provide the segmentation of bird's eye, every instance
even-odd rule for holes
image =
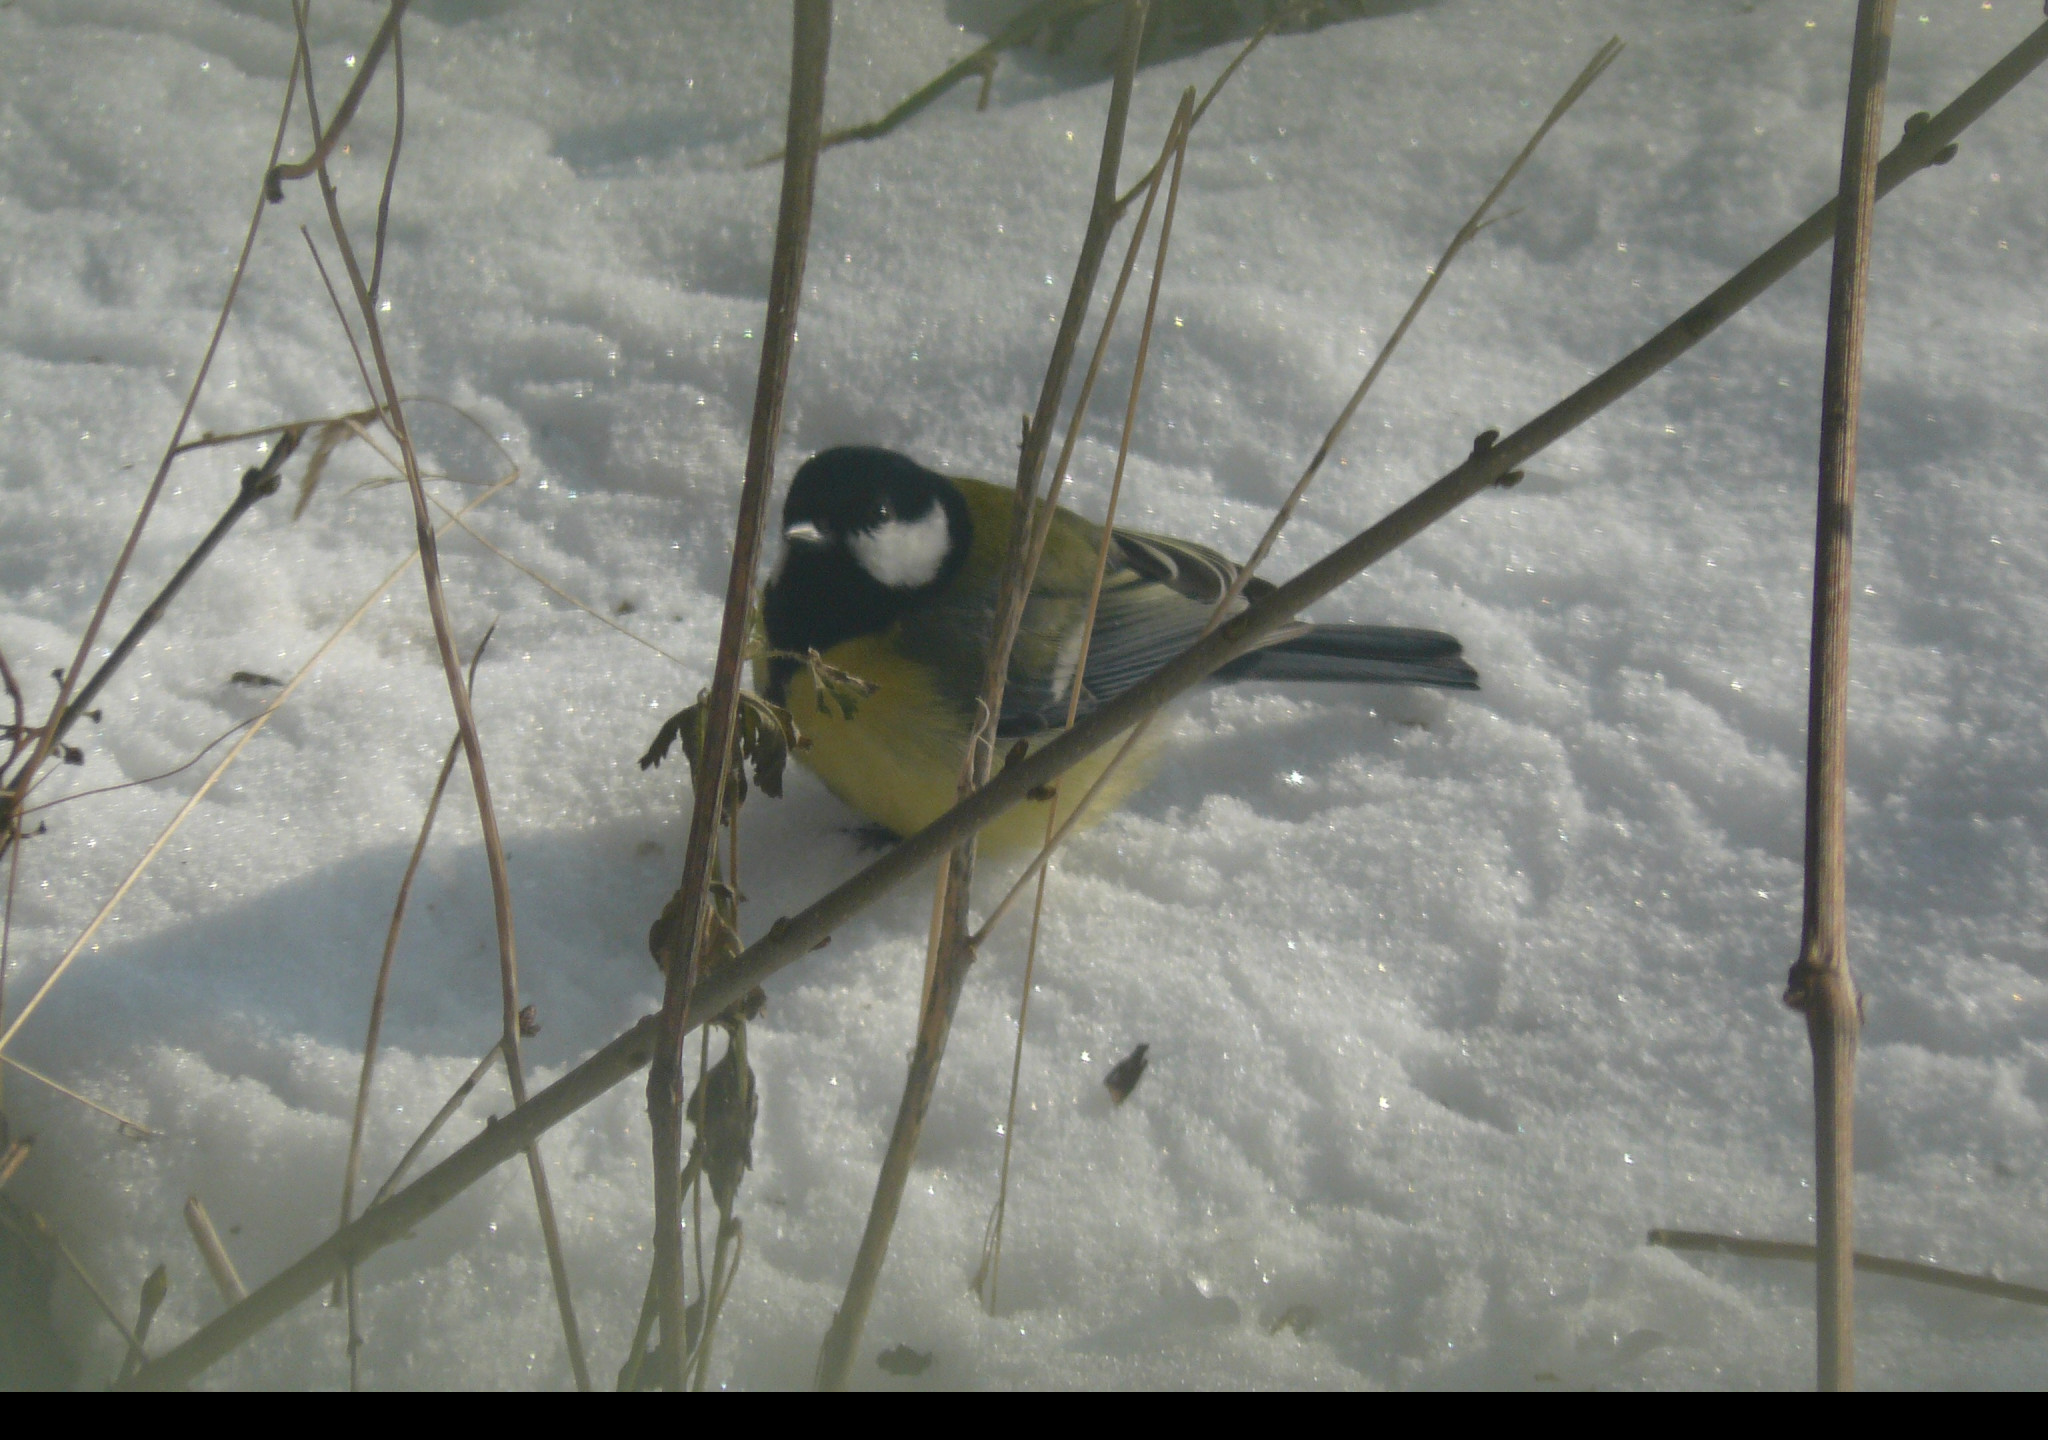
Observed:
[[[894,518],[894,510],[887,498],[881,498],[876,501],[873,512],[873,518],[876,524],[886,523]]]

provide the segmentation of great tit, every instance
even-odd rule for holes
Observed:
[[[840,799],[896,835],[910,835],[950,808],[977,707],[998,582],[1012,524],[1013,490],[983,481],[939,474],[898,453],[871,446],[821,451],[798,468],[783,510],[783,549],[762,597],[768,656],[756,662],[756,689],[792,711],[811,744],[799,756]],[[1079,716],[1139,682],[1197,639],[1238,568],[1224,556],[1199,544],[1115,528],[1083,675]],[[1021,739],[1036,748],[1063,728],[1077,668],[1101,527],[1062,507],[1058,509],[1013,650],[996,736],[1000,755]],[[1365,682],[1476,689],[1479,680],[1454,637],[1439,632],[1379,626],[1299,624],[1218,672],[1218,678]],[[998,846],[1038,843],[1044,832],[1047,801],[1023,802],[982,834]],[[850,713],[820,692],[821,679],[803,658],[811,653],[875,687]],[[1067,776],[1061,788],[1062,821],[1117,747],[1109,746]],[[1119,773],[1096,804],[1107,809],[1143,780],[1143,763]],[[1256,578],[1245,589],[1250,600],[1273,588]]]

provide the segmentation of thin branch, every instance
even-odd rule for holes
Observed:
[[[4,1053],[21,1028],[63,976],[136,883],[227,770],[332,649],[369,611],[418,558],[416,550],[401,561],[281,688],[268,707],[250,723],[242,736],[185,802],[45,978],[29,1002],[0,1035],[0,1053]],[[463,512],[475,509],[517,478],[510,475],[477,496]]]
[[[1145,190],[1145,202],[1135,226],[1081,386],[1071,408],[1066,432],[1050,483],[1031,530],[1025,562],[1025,573],[1035,577],[1049,539],[1092,396],[1118,319],[1125,294],[1149,228],[1150,217],[1164,176],[1164,160],[1178,152],[1193,121],[1187,115],[1189,92],[1171,124]]]
[[[537,570],[500,548],[467,523],[459,523],[459,528],[486,551],[534,581],[568,604],[648,650],[677,665],[687,667],[690,663],[639,635],[568,591]],[[445,514],[452,514],[448,506],[435,498],[432,503]]]
[[[497,1060],[503,1044],[501,1040],[494,1043],[436,1113],[401,1157],[371,1200],[372,1207],[379,1204],[398,1186],[414,1162],[471,1094]]]
[[[236,497],[122,638],[65,711],[58,725],[57,737],[60,741],[168,610],[177,595],[244,515],[262,500],[277,492],[281,483],[281,468],[296,450],[302,432],[286,428],[262,464],[244,471]]]
[[[705,901],[732,752],[751,599],[765,525],[807,251],[824,102],[832,20],[831,0],[796,0],[784,166],[762,352],[717,655],[706,709],[696,792],[675,921],[662,932],[656,954],[665,972],[660,1051],[648,1079],[655,1193],[655,1251],[663,1382],[672,1390],[682,1389],[686,1346],[681,1251],[682,1090],[681,1041],[692,1014],[708,908]]]
[[[1039,481],[1071,365],[1115,219],[1116,185],[1137,58],[1148,8],[1147,0],[1127,0],[1091,209],[1068,297],[1033,418],[1025,430],[980,694],[980,722],[963,756],[960,794],[983,788],[989,781],[992,738],[1001,708],[1009,657],[1033,579],[1030,564]],[[904,1089],[846,1291],[821,1346],[815,1377],[818,1389],[839,1390],[848,1384],[945,1050],[952,1019],[973,953],[964,945],[976,852],[972,831],[952,851],[938,881],[943,893],[937,942],[928,956],[928,984]]]
[[[1310,0],[1295,0],[1289,4],[1277,7],[1247,41],[1210,86],[1194,109],[1186,127],[1191,130],[1198,124],[1223,88],[1267,37],[1282,24],[1298,16],[1308,8]],[[1155,185],[1165,160],[1164,154],[1152,165],[1115,204],[1119,218],[1140,190],[1149,190]]]
[[[232,1307],[247,1298],[247,1290],[204,1206],[197,1196],[188,1196],[183,1212],[186,1224],[211,1278],[225,1305]]]
[[[97,1102],[33,1068],[12,1056],[0,1054],[0,1063],[18,1071],[29,1078],[70,1099],[113,1120],[126,1131],[132,1132],[135,1137],[149,1139],[159,1138],[160,1133]]]
[[[22,1206],[0,1206],[0,1222],[31,1243],[39,1242],[53,1249],[88,1293],[97,1307],[123,1340],[130,1355],[142,1369],[147,1367],[149,1358],[134,1330],[122,1319],[106,1290],[71,1249],[53,1225],[40,1214]]]
[[[180,456],[189,452],[278,435],[289,430],[305,431],[349,418],[364,420],[375,418],[376,411],[362,411],[350,416],[328,416],[274,423],[235,432],[206,432],[194,439],[181,442],[173,452]]]
[[[412,885],[424,855],[439,808],[460,752],[459,734],[451,740],[426,807],[421,826],[396,895],[375,982],[344,1171],[338,1224],[345,1225],[352,1218],[363,1140],[389,986]],[[356,1274],[352,1266],[345,1277],[349,1330],[348,1350],[352,1391],[359,1380],[357,1361],[361,1340],[357,1324]],[[473,696],[477,669],[495,629],[495,622],[478,643],[468,667],[467,687]]]
[[[1068,702],[1064,725],[1070,729],[1076,721],[1092,646],[1092,634],[1098,611],[1155,320],[1182,175],[1188,132],[1193,122],[1194,90],[1187,89],[1169,132],[1168,148],[1173,160],[1172,182],[1163,216],[1110,492],[1099,534],[1095,567],[1085,610],[1079,626],[1080,644],[1068,689]],[[1047,877],[1047,868],[1040,866],[1019,1003],[997,1199],[985,1239],[983,1259],[974,1284],[989,1314],[996,1313],[1002,1247],[1024,1042],[1033,987]],[[1047,809],[1044,845],[1055,843],[1059,787],[1054,785]],[[1148,214],[1163,170],[1156,164],[1145,207]],[[1048,495],[1047,517],[1057,500],[1057,490]],[[1142,217],[1133,241],[1144,232]]]
[[[5,759],[0,761],[0,774],[13,762],[26,738],[26,712],[23,694],[4,655],[4,651],[0,651],[0,680],[10,701],[12,717],[4,732],[9,747]]]
[[[1453,237],[1359,383],[1245,563],[1229,581],[1207,625],[1211,631],[1223,621],[1273,547],[1357,411],[1456,257],[1474,237],[1496,221],[1488,218],[1493,206],[1533,155],[1540,143],[1621,52],[1621,41],[1612,38],[1600,47],[1533,133],[1530,139]],[[1149,731],[1153,719],[1149,715],[1133,729],[1056,831],[1050,831],[1045,843],[971,938],[970,947],[981,946],[1035,878],[1042,896],[1043,878],[1051,855],[1080,824],[1098,795],[1104,792]]]
[[[643,1304],[628,1351],[628,1356],[619,1373],[616,1388],[620,1393],[629,1393],[642,1389],[641,1376],[650,1354],[649,1343],[653,1336],[658,1314],[658,1299],[654,1273],[651,1268],[643,1296]],[[681,1188],[688,1192],[696,1181],[703,1161],[704,1151],[702,1145],[693,1145],[681,1179]]]
[[[6,1022],[6,986],[11,964],[11,932],[19,876],[20,852],[19,843],[7,846],[8,875],[4,905],[0,905],[0,1026]],[[7,837],[18,842],[22,817],[18,812],[6,821]],[[4,1079],[0,1079],[0,1096],[4,1096]]]
[[[11,1141],[0,1153],[0,1190],[4,1188],[31,1155],[34,1145],[33,1136]]]
[[[416,454],[377,315],[342,217],[323,152],[311,157],[333,236],[343,262],[375,365],[385,424],[400,446],[414,516],[424,592],[471,782],[491,883],[499,957],[503,1054],[516,1108],[527,1099],[520,1049],[520,1004],[510,882],[479,731],[464,682],[445,599],[436,536]],[[580,1392],[592,1388],[543,1162],[537,1144],[527,1150],[528,1167],[572,1374]],[[405,0],[395,0],[379,40],[396,28]],[[294,9],[301,48],[307,48],[304,6]],[[344,116],[359,96],[367,75],[359,77],[343,107]],[[339,130],[343,115],[338,115],[322,150]],[[379,391],[373,387],[369,398],[379,404]]]
[[[217,319],[165,450],[72,659],[59,685],[59,692],[35,747],[12,776],[0,780],[0,847],[9,847],[17,832],[10,820],[58,741],[58,720],[63,716],[164,487],[219,345],[248,265],[265,210],[266,199],[259,195]],[[281,150],[302,71],[299,57],[295,55],[288,77],[287,87],[265,172],[274,165]]]
[[[375,408],[371,413],[389,428],[389,421],[377,399],[376,387],[370,376],[369,368],[341,300],[308,227],[302,224],[300,230],[351,351],[363,385]],[[358,423],[350,427],[361,438],[368,439]],[[403,461],[394,466],[403,472]]]
[[[1658,334],[1498,444],[1471,456],[1396,511],[1275,590],[1048,745],[1007,767],[988,784],[791,918],[787,916],[700,987],[695,1014],[714,1016],[783,969],[976,831],[1282,625],[1408,539],[1623,397],[1682,355],[1821,247],[1832,229],[1832,200]],[[527,1106],[486,1129],[405,1189],[390,1195],[257,1289],[244,1304],[206,1326],[133,1378],[137,1387],[183,1385],[325,1284],[350,1261],[358,1262],[397,1241],[531,1142],[648,1065],[660,1018],[644,1017],[533,1097]],[[2012,49],[1941,113],[1913,125],[1879,170],[1878,196],[1941,159],[1964,130],[2048,59],[2048,25],[2042,25]]]
[[[1881,1256],[1860,1251],[1852,1253],[1855,1270],[2037,1306],[2048,1306],[2048,1289],[1950,1269],[1923,1262]],[[1647,1232],[1648,1245],[1697,1253],[1716,1253],[1759,1259],[1817,1263],[1820,1252],[1816,1245],[1794,1242],[1752,1239],[1708,1232],[1656,1229]]]
[[[313,152],[301,161],[278,165],[274,160],[266,175],[265,194],[272,203],[283,200],[283,182],[302,179],[322,169],[339,139],[350,123],[386,48],[392,44],[410,0],[393,0],[386,16],[358,64],[356,77],[327,129],[320,135]],[[302,12],[298,17],[301,53],[309,55]]]
[[[1495,203],[1528,163],[1543,140],[1619,55],[1624,45],[1617,37],[1605,42],[1562,95],[1496,183],[1454,235],[1338,416],[1247,560],[1232,579],[1217,609],[1220,616],[1257,572],[1365,398],[1453,262],[1468,243],[1493,222],[1488,217]]]
[[[386,252],[390,205],[404,136],[406,91],[404,73],[402,31],[394,26],[392,34],[392,51],[394,70],[394,126],[391,150],[388,158],[379,201],[373,247],[372,267],[368,290],[371,300],[378,301],[381,291],[381,279]]]
[[[1043,29],[1071,18],[1077,20],[1107,7],[1116,0],[1035,0],[1011,19],[984,44],[951,65],[876,120],[830,132],[821,138],[820,151],[847,143],[881,138],[924,110],[969,77],[979,75],[984,83],[978,108],[986,108],[989,87],[1001,52],[1032,42]],[[755,164],[761,167],[779,161],[790,151],[786,149],[764,157]]]
[[[1846,948],[1844,835],[1853,509],[1864,323],[1878,159],[1895,0],[1860,0],[1855,27],[1837,205],[1823,394],[1814,576],[1806,809],[1804,909],[1800,954],[1788,977],[1785,1002],[1806,1015],[1814,1071],[1817,1265],[1817,1379],[1824,1392],[1854,1389],[1853,1136],[1855,1061],[1860,1015]]]
[[[174,777],[197,764],[220,745],[256,721],[253,717],[232,726],[222,732],[184,762],[168,770],[131,780],[68,793],[49,800],[25,806],[20,813],[23,818],[83,800],[132,788],[147,786]]]

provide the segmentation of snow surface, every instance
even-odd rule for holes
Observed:
[[[1802,1386],[1812,1374],[1809,1272],[1646,1249],[1651,1225],[1805,1237],[1811,1203],[1807,1044],[1777,995],[1797,944],[1811,516],[1827,265],[1818,258],[1667,374],[1321,606],[1321,616],[1439,625],[1462,636],[1486,689],[1451,699],[1246,687],[1192,699],[1161,778],[1058,865],[1032,1016],[1000,1318],[966,1294],[994,1186],[1021,942],[994,945],[969,988],[865,1345],[935,1352],[915,1381],[860,1363],[861,1384],[903,1386]],[[511,854],[535,1083],[555,1076],[657,1001],[643,936],[679,872],[687,783],[633,760],[708,670],[757,359],[776,191],[788,48],[785,7],[421,0],[407,26],[408,121],[385,290],[401,383],[479,416],[524,470],[476,522],[493,543],[684,660],[680,667],[589,619],[459,536],[443,552],[464,646],[497,620],[478,703]],[[1518,424],[1677,313],[1832,192],[1852,7],[1839,3],[1444,2],[1268,44],[1197,132],[1128,490],[1127,518],[1244,553],[1442,244],[1600,39],[1630,42],[1446,283],[1273,561],[1286,575],[1456,462],[1481,428]],[[1850,766],[1852,952],[1870,1010],[1859,1084],[1859,1240],[1865,1248],[2048,1280],[2048,799],[2048,506],[2043,497],[2048,78],[2038,76],[1879,211],[1865,397]],[[219,1312],[179,1215],[200,1194],[251,1280],[271,1275],[332,1225],[371,981],[394,889],[451,726],[424,606],[411,576],[345,641],[207,800],[15,1044],[19,1057],[164,1133],[149,1143],[13,1074],[7,1101],[40,1144],[12,1191],[49,1213],[126,1306],[159,1260],[173,1275],[158,1344]],[[45,706],[175,417],[239,245],[292,49],[283,0],[18,0],[0,16],[0,647]],[[984,114],[967,86],[896,135],[825,158],[781,466],[832,442],[879,441],[960,471],[1008,475],[1078,244],[1107,86],[1029,57],[1003,66]],[[930,901],[907,888],[776,981],[752,1045],[763,1095],[742,1267],[713,1368],[731,1386],[804,1384],[849,1266],[903,1073]],[[408,502],[358,446],[295,524],[286,498],[258,508],[127,669],[44,798],[166,771],[266,701],[233,672],[291,673],[411,544]],[[367,1384],[561,1386],[568,1375],[525,1177],[508,1165],[366,1268]],[[371,1120],[366,1175],[378,1177],[497,1033],[497,982],[481,853],[458,779],[413,900]],[[325,228],[304,184],[271,214],[196,424],[221,431],[360,406],[361,383],[295,227]],[[577,1302],[600,1379],[619,1365],[646,1274],[650,1211],[642,1088],[635,1080],[546,1140]],[[204,768],[56,809],[22,857],[7,1001],[16,1008],[195,785]],[[1872,1386],[2040,1384],[2041,1312],[1870,1277],[1859,1284],[1862,1379]],[[867,119],[973,44],[971,4],[841,3],[828,118]],[[862,863],[849,814],[806,777],[746,812],[750,932]],[[2021,0],[1921,0],[1902,9],[1886,128],[1945,101],[2040,20]],[[124,625],[229,498],[253,445],[182,461],[114,615]],[[220,1385],[333,1387],[346,1379],[342,1317],[314,1300],[212,1372]],[[351,221],[367,236],[391,122],[380,79],[336,172]],[[331,107],[382,6],[327,0],[315,7],[321,94]],[[1145,71],[1133,112],[1133,154],[1156,145],[1180,88],[1216,74],[1221,49]],[[1077,502],[1100,506],[1132,351],[1122,344],[1080,457]],[[417,407],[432,468],[482,478],[501,463],[459,420]],[[61,1319],[91,1381],[117,1364],[113,1336],[67,1283]],[[1129,1105],[1111,1109],[1100,1076],[1140,1040],[1153,1066]],[[509,1102],[493,1080],[439,1144],[440,1154]]]

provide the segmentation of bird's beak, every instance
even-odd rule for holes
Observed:
[[[784,532],[785,540],[791,543],[814,544],[826,544],[826,536],[814,522],[804,521],[786,527]]]

